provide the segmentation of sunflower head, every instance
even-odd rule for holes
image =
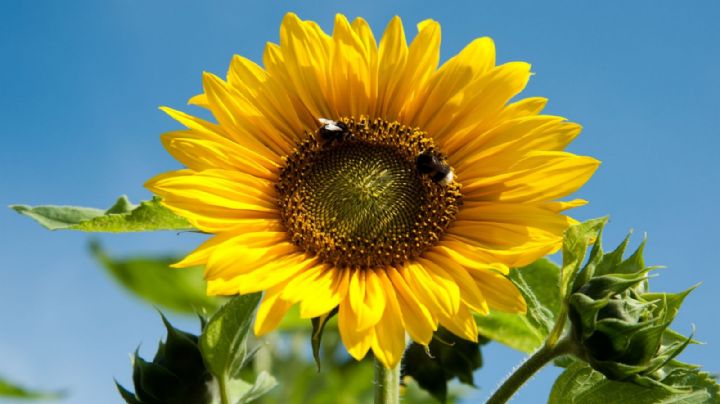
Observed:
[[[439,66],[440,26],[436,21],[423,21],[409,45],[400,18],[393,18],[378,42],[366,21],[337,15],[332,33],[325,33],[317,24],[288,13],[281,25],[279,43],[266,46],[261,66],[240,56],[234,57],[225,80],[209,73],[203,76],[203,93],[191,99],[191,103],[210,110],[215,121],[208,121],[168,108],[162,108],[187,128],[162,135],[164,146],[188,168],[156,176],[146,186],[164,199],[164,204],[201,230],[214,235],[176,266],[204,265],[209,293],[228,295],[265,291],[254,328],[258,335],[274,329],[290,307],[298,304],[302,318],[320,317],[337,310],[341,337],[351,355],[360,359],[370,350],[388,367],[399,363],[407,335],[426,346],[440,325],[464,339],[477,340],[477,329],[471,313],[486,313],[491,309],[524,313],[526,304],[517,289],[506,277],[510,266],[523,266],[559,248],[564,230],[575,222],[561,211],[584,204],[583,200],[557,201],[584,185],[597,167],[598,161],[562,151],[580,131],[580,126],[559,117],[540,114],[547,100],[535,97],[510,102],[527,84],[531,67],[522,61],[496,65],[494,44],[488,37],[474,40],[458,54]]]

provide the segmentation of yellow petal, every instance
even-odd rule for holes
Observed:
[[[390,267],[380,276],[385,288],[394,288],[402,316],[403,325],[413,340],[423,345],[428,345],[432,339],[433,333],[437,328],[437,322],[426,307],[412,291],[405,281],[395,268]]]
[[[260,113],[235,90],[221,79],[211,73],[203,73],[203,87],[208,98],[210,109],[220,125],[224,127],[233,140],[247,148],[254,150],[272,160],[276,160],[290,152],[292,146],[277,136],[269,136],[272,132],[268,127],[265,131],[261,131],[262,127],[267,125],[262,120]]]
[[[464,242],[457,240],[447,239],[431,250],[447,256],[465,267],[470,269],[493,270],[505,274],[509,274],[509,269],[506,264],[499,262],[487,252],[480,250]]]
[[[371,62],[370,65],[375,67],[375,71],[377,67],[377,44],[372,31],[367,22],[359,17],[352,21],[351,26],[360,40],[364,47],[365,53],[365,59]],[[376,71],[375,74],[374,81],[371,74],[371,83],[370,87],[376,87]]]
[[[509,267],[517,267],[527,265],[542,257],[557,252],[563,239],[559,238],[552,242],[538,243],[525,243],[510,247],[489,247],[485,244],[469,238],[454,235],[447,235],[446,239],[455,243],[462,243],[475,252],[492,257],[492,261],[500,262]]]
[[[160,107],[161,110],[180,123],[197,133],[212,136],[219,136],[231,139],[232,138],[221,125],[214,124],[212,123],[177,110],[167,107]]]
[[[351,272],[348,293],[351,308],[355,314],[357,330],[362,331],[377,324],[381,317],[386,304],[385,294],[375,271],[370,269],[365,270],[358,269]]]
[[[390,109],[401,111],[401,121],[407,124],[413,125],[411,118],[406,115],[409,111],[405,110],[416,100],[423,100],[422,93],[433,72],[437,69],[440,56],[441,29],[438,22],[431,20],[426,20],[418,24],[418,33],[408,48],[407,60],[401,81],[395,92],[395,97],[392,102],[394,106]]]
[[[512,267],[524,266],[548,254],[554,253],[561,245],[563,234],[568,227],[575,223],[573,219],[545,208],[544,205],[537,205],[483,202],[467,202],[457,216],[456,220],[446,234],[445,239],[464,243],[490,257],[489,259],[501,262]]]
[[[542,97],[529,97],[506,105],[496,118],[497,122],[500,122],[517,118],[531,116],[539,114],[545,107],[549,99]]]
[[[397,366],[401,359],[405,348],[405,331],[402,321],[401,312],[393,288],[386,289],[387,299],[387,303],[382,317],[379,323],[375,324],[375,332],[373,333],[372,348],[374,356],[387,368],[393,368]]]
[[[356,33],[342,14],[336,14],[330,58],[331,68],[329,72],[330,103],[333,108],[333,117],[340,116],[356,116],[367,115],[369,111],[371,86],[370,75],[370,61],[367,57],[366,49],[362,39]]]
[[[479,270],[470,272],[471,276],[477,281],[477,284],[487,301],[490,308],[496,310],[514,313],[525,313],[527,308],[526,303],[522,295],[514,284],[503,275],[490,271]]]
[[[254,331],[255,335],[260,336],[267,334],[276,328],[293,304],[280,298],[280,294],[285,286],[281,284],[267,290],[264,295],[263,299],[259,306],[256,316],[254,326]]]
[[[272,91],[277,91],[283,94],[289,99],[290,103],[284,107],[293,110],[297,117],[301,126],[307,131],[314,131],[317,127],[318,119],[308,107],[298,91],[294,87],[292,80],[289,75],[286,62],[281,49],[277,44],[267,43],[263,55],[263,61],[264,65],[272,79],[273,87],[278,89]]]
[[[425,254],[426,260],[444,269],[446,273],[452,277],[459,288],[461,297],[463,303],[476,312],[484,314],[487,314],[489,310],[488,305],[481,291],[477,286],[475,282],[466,269],[456,262],[440,254],[430,252]]]
[[[287,142],[294,144],[300,139],[306,129],[299,119],[293,108],[288,108],[291,103],[287,93],[277,80],[273,80],[267,72],[249,59],[236,55],[234,55],[228,74],[228,82],[232,88],[242,95],[246,102],[250,102],[257,111],[277,130],[277,134],[284,137]]]
[[[306,258],[305,254],[296,253],[288,255],[284,257],[267,263],[246,274],[239,275],[229,279],[217,278],[208,280],[208,294],[244,294],[256,292],[267,289],[290,279],[308,268],[318,264],[315,260]]]
[[[317,317],[330,311],[336,307],[344,298],[347,291],[349,279],[349,270],[330,267],[326,265],[320,265],[306,271],[293,279],[288,283],[282,296],[287,300],[293,302],[300,302],[300,314],[301,318],[310,318]]]
[[[585,206],[588,202],[588,201],[581,199],[576,199],[569,201],[560,201],[548,202],[541,205],[544,208],[557,213],[570,209],[577,207]],[[572,219],[574,225],[576,220]]]
[[[470,341],[477,342],[478,340],[478,332],[476,323],[472,315],[466,306],[462,305],[457,313],[453,316],[441,317],[440,324],[446,328],[454,334]]]
[[[188,131],[175,131],[161,135],[161,141],[170,154],[191,169],[197,171],[212,169],[235,170],[276,182],[279,162],[272,162],[251,150],[218,135]]]
[[[194,105],[202,108],[209,109],[209,102],[207,98],[206,94],[202,93],[203,94],[199,94],[192,97],[187,101],[188,105]]]
[[[317,117],[332,117],[332,111],[328,103],[328,89],[327,76],[329,56],[330,38],[315,25],[309,22],[301,21],[294,13],[288,13],[283,20],[280,31],[280,50],[283,56],[285,74],[280,78],[289,80],[286,83],[283,79],[283,87],[289,92],[295,93],[316,121]],[[269,71],[273,74],[272,70],[266,65]]]
[[[357,360],[361,360],[365,356],[371,345],[374,337],[375,328],[371,327],[362,331],[358,331],[358,319],[356,313],[352,308],[350,302],[350,294],[349,292],[339,306],[338,319],[338,325],[342,341],[350,355]]]
[[[581,127],[575,123],[564,122],[564,118],[544,115],[525,117],[507,121],[469,142],[453,156],[457,173],[465,178],[469,178],[494,175],[499,172],[507,171],[530,152],[535,151],[561,151],[581,132]]]
[[[238,275],[245,274],[271,262],[299,252],[297,246],[288,241],[286,232],[252,232],[239,235],[219,245],[211,252],[207,261],[204,274],[206,279],[214,279],[221,278],[228,279]]]
[[[431,280],[431,287],[437,291],[438,296],[442,296],[442,299],[447,301],[446,305],[449,309],[448,314],[452,315],[457,312],[461,304],[461,297],[460,288],[453,277],[444,269],[431,260],[420,258],[417,261],[427,273]]]
[[[452,292],[443,287],[438,287],[435,283],[435,279],[431,276],[423,265],[418,262],[411,262],[397,269],[411,290],[418,298],[422,302],[427,306],[431,314],[436,318],[442,313],[447,316],[451,316],[456,312],[459,305],[453,297]],[[445,286],[448,283],[444,282]]]
[[[497,119],[507,102],[525,88],[530,76],[530,65],[523,62],[511,62],[493,68],[477,80],[463,90],[462,102],[459,106],[456,114],[440,127],[432,127],[428,128],[441,145],[443,151],[451,156],[463,147],[467,143],[495,125]]]
[[[408,51],[405,35],[402,23],[399,17],[395,16],[390,21],[379,44],[378,55],[379,60],[378,65],[378,97],[375,109],[375,116],[382,117],[389,121],[397,120],[402,105],[394,100],[396,96],[397,89],[401,84],[404,79],[403,75],[407,61]]]
[[[466,200],[471,201],[534,202],[542,202],[549,201],[563,197],[579,189],[592,175],[600,164],[598,160],[588,157],[562,152],[545,152],[540,151],[529,153],[512,168],[512,176],[508,178],[506,173],[502,174],[502,178],[496,182],[491,178],[463,184],[463,190]]]
[[[237,227],[240,219],[259,219],[263,218],[274,219],[278,218],[274,183],[242,172],[222,170],[207,170],[200,172],[189,170],[179,170],[157,176],[145,183],[146,188],[163,198],[163,204],[173,211],[186,218],[195,226],[201,230],[211,232],[226,231]]]
[[[405,118],[414,125],[425,128],[433,133],[437,128],[442,126],[457,113],[462,101],[462,91],[495,65],[495,49],[493,41],[488,37],[475,39],[455,56],[449,59],[441,68],[434,72],[422,94],[414,100]]]
[[[170,266],[177,268],[183,268],[193,266],[206,264],[210,256],[214,250],[228,244],[233,244],[239,241],[245,243],[245,238],[254,236],[247,236],[247,234],[260,234],[264,240],[266,232],[276,232],[284,228],[279,220],[273,221],[260,219],[258,220],[248,220],[242,223],[243,232],[229,232],[216,235],[208,239],[182,260]]]

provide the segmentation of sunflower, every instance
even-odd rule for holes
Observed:
[[[519,61],[496,65],[492,39],[479,37],[439,67],[441,32],[437,21],[422,21],[409,47],[400,18],[392,18],[378,44],[366,21],[337,15],[331,36],[314,23],[288,13],[281,24],[279,44],[266,44],[262,67],[241,56],[233,57],[226,80],[206,72],[203,76],[203,94],[191,98],[190,103],[210,110],[216,122],[207,121],[170,108],[161,108],[188,129],[163,134],[162,141],[168,152],[188,168],[153,177],[145,186],[162,197],[165,205],[203,231],[214,235],[175,266],[204,265],[209,295],[229,295],[265,292],[253,327],[258,336],[272,331],[292,306],[298,304],[301,318],[321,317],[337,310],[340,335],[350,355],[361,360],[369,350],[387,367],[397,366],[406,345],[406,335],[426,346],[439,326],[473,342],[478,335],[473,313],[485,314],[492,310],[523,313],[526,309],[525,300],[507,276],[510,267],[523,266],[559,249],[564,229],[576,222],[560,212],[586,203],[581,200],[557,201],[581,187],[598,167],[598,160],[562,151],[580,133],[581,127],[558,116],[540,115],[547,99],[531,98],[510,102],[525,86],[531,74],[529,64]]]

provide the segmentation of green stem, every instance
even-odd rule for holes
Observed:
[[[524,383],[530,379],[536,372],[549,362],[558,357],[572,352],[572,342],[569,338],[565,337],[552,346],[546,344],[537,351],[531,356],[518,368],[513,372],[493,394],[488,400],[486,404],[499,404],[506,403]]]
[[[220,400],[221,404],[230,404],[227,389],[226,381],[224,376],[219,378],[218,379],[218,385],[220,396]]]
[[[374,392],[375,404],[399,404],[400,378],[399,364],[393,369],[388,369],[376,359],[374,359],[375,369],[375,381]]]
[[[561,305],[555,324],[553,328],[548,335],[545,344],[551,348],[552,348],[558,343],[560,338],[563,334],[565,327],[566,320],[568,315],[568,303],[565,299]]]

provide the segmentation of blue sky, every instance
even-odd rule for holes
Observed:
[[[443,60],[478,36],[491,36],[496,42],[499,61],[524,60],[532,63],[535,75],[523,95],[549,97],[548,111],[583,124],[585,129],[569,150],[599,158],[604,164],[577,196],[592,202],[573,214],[581,219],[611,214],[605,245],[614,247],[629,229],[636,229],[635,244],[648,233],[647,263],[667,266],[652,283],[654,290],[680,291],[701,281],[703,285],[690,295],[674,326],[687,334],[695,324],[697,337],[708,345],[690,347],[683,358],[720,372],[720,325],[715,321],[716,291],[720,283],[718,238],[720,119],[718,65],[720,61],[720,3],[656,1],[556,2],[545,6],[532,1],[394,2],[264,2],[164,0],[50,1],[3,0],[0,4],[0,170],[0,204],[69,204],[106,207],[123,192],[136,201],[150,197],[141,184],[152,175],[180,167],[161,149],[159,134],[179,127],[156,108],[161,105],[183,108],[187,98],[201,91],[201,71],[224,75],[232,55],[238,53],[260,62],[264,42],[278,40],[278,27],[284,12],[293,11],[330,31],[334,13],[365,17],[378,35],[393,15],[401,15],[410,34],[415,23],[429,17],[441,22],[443,30]],[[93,263],[87,252],[88,235],[47,231],[7,209],[0,211],[0,254],[4,262],[0,270],[0,374],[32,386],[70,389],[69,403],[119,402],[112,379],[128,382],[130,373],[128,355],[139,342],[149,350],[164,333],[156,313],[123,292]],[[160,234],[101,235],[104,245],[113,253],[185,251],[200,241],[190,235]],[[484,350],[486,366],[476,374],[477,391],[471,398],[484,399],[523,356],[496,345]],[[547,369],[525,387],[514,402],[536,402],[546,396],[556,371]]]

